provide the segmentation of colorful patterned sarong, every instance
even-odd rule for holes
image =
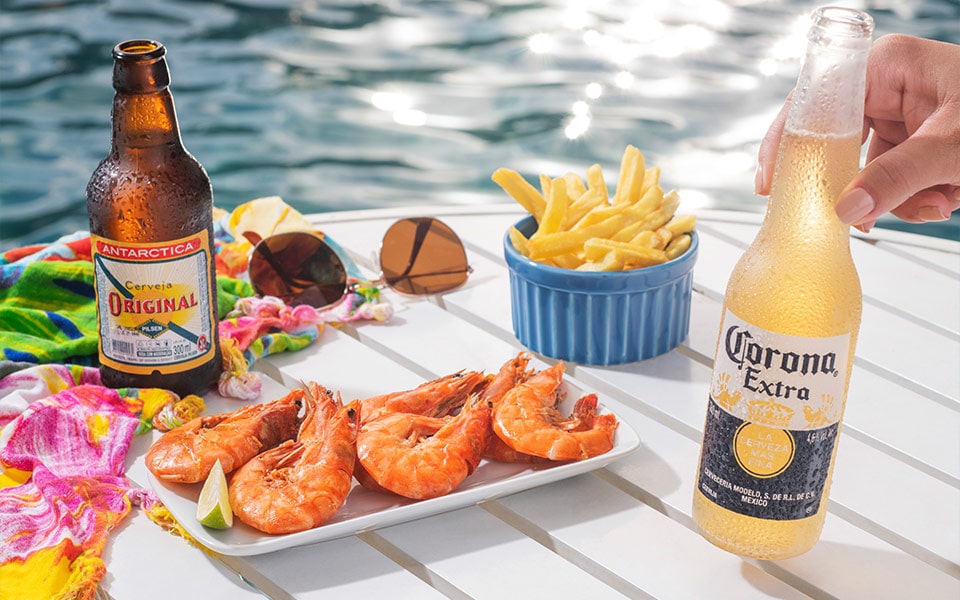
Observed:
[[[126,516],[132,505],[131,486],[123,475],[126,455],[134,434],[144,429],[154,416],[149,411],[178,401],[177,395],[165,390],[112,389],[83,383],[35,401],[0,431],[0,463],[6,466],[0,488],[0,598],[20,599],[91,598],[106,568],[100,557],[110,531]],[[8,392],[19,387],[8,382],[9,377],[0,381],[0,390]]]

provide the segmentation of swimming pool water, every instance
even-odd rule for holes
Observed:
[[[279,195],[303,213],[407,205],[478,204],[511,201],[489,178],[496,168],[507,165],[534,181],[541,172],[556,176],[599,162],[612,185],[624,147],[634,143],[662,172],[662,186],[679,190],[687,212],[701,207],[762,211],[766,200],[752,195],[757,145],[796,78],[809,14],[819,3],[806,1],[712,0],[560,0],[430,1],[272,0],[188,1],[0,0],[0,248],[5,249],[87,228],[84,190],[88,177],[109,148],[112,46],[123,39],[152,38],[165,43],[183,140],[211,175],[216,205],[228,209],[258,196]],[[877,22],[877,36],[898,31],[960,43],[960,3],[955,0],[874,0],[839,3],[869,10]],[[958,239],[960,218],[909,230]],[[897,220],[887,219],[881,224],[902,227]]]

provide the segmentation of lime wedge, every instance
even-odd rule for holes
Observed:
[[[202,525],[215,529],[223,529],[230,528],[233,523],[233,513],[229,501],[228,489],[225,474],[221,464],[218,459],[204,483],[198,500],[197,511],[197,518]]]

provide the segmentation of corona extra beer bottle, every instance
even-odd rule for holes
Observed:
[[[155,41],[136,40],[119,43],[113,50],[114,63],[111,149],[90,178],[86,191],[90,225],[98,320],[100,369],[103,383],[112,387],[160,387],[182,394],[206,392],[215,384],[222,367],[218,337],[217,308],[212,221],[212,188],[206,172],[181,142],[172,96],[168,89],[170,78],[163,45]]]
[[[779,148],[768,207],[758,235],[737,264],[726,287],[692,510],[701,534],[715,545],[741,555],[766,559],[779,559],[802,554],[817,542],[825,519],[830,484],[862,310],[861,285],[850,253],[849,230],[834,213],[835,200],[858,171],[862,131],[866,66],[873,28],[872,17],[860,11],[830,7],[814,11],[805,56]]]

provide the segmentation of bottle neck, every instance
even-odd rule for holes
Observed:
[[[807,50],[793,95],[776,162],[766,220],[801,229],[811,236],[848,237],[849,227],[840,222],[834,211],[836,199],[856,174],[859,167],[863,123],[866,68],[873,27],[872,19],[865,12],[829,7],[816,10],[809,33]]]
[[[173,100],[168,88],[170,81],[169,71],[164,57],[166,49],[157,42],[146,40],[136,40],[119,44],[113,51],[114,58],[113,85],[116,92],[112,108],[113,144],[115,149],[132,148],[147,148],[181,143]]]
[[[809,32],[807,49],[793,94],[785,128],[793,132],[842,137],[861,134],[863,123],[866,68],[874,22],[866,13],[850,9],[827,7],[815,11]]]
[[[139,94],[117,93],[114,98],[112,113],[113,133],[113,144],[116,149],[131,148],[147,148],[181,143],[172,95],[165,89],[154,93]]]

